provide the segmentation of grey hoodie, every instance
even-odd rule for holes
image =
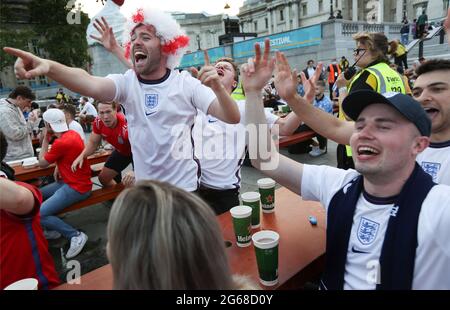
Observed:
[[[16,106],[5,99],[0,99],[0,129],[5,136],[8,143],[8,149],[4,161],[9,161],[21,159],[34,156],[34,153],[30,134],[31,130],[26,121],[21,110]]]

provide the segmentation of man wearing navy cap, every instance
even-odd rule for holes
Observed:
[[[432,122],[418,102],[404,94],[379,94],[370,90],[354,91],[343,102],[344,111],[356,124],[350,140],[356,170],[344,170],[326,166],[304,165],[279,154],[275,147],[271,147],[269,160],[261,138],[250,132],[249,141],[249,150],[256,149],[256,158],[252,160],[253,165],[282,185],[299,194],[306,200],[320,201],[327,211],[327,262],[321,283],[321,289],[450,289],[450,255],[448,250],[450,246],[450,186],[434,184],[430,175],[424,172],[416,162],[416,156],[428,146]],[[260,91],[270,77],[274,66],[266,51],[262,57],[258,45],[256,57],[242,68],[243,83],[247,97],[247,125],[259,124],[260,134],[268,134],[260,128],[266,123],[262,117],[263,108]],[[313,90],[311,81],[305,81],[308,86],[305,103]],[[284,54],[277,52],[277,63],[283,63]]]

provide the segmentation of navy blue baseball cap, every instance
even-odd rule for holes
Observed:
[[[419,102],[407,95],[400,93],[392,92],[381,94],[371,90],[358,90],[350,93],[344,100],[342,104],[343,110],[348,117],[353,120],[357,120],[361,112],[368,106],[372,104],[387,104],[391,106],[415,125],[423,136],[430,136],[431,132],[431,121]]]

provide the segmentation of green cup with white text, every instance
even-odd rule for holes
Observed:
[[[258,228],[260,225],[260,194],[257,192],[247,192],[242,194],[241,193],[242,204],[248,206],[252,208],[252,218],[251,225],[252,223],[252,228]]]
[[[250,206],[241,205],[231,208],[230,211],[232,217],[234,230],[236,238],[236,242],[239,247],[248,247],[251,243],[251,231],[252,227],[251,224],[252,210]]]
[[[278,284],[278,256],[279,234],[273,231],[267,230],[263,230],[253,234],[252,239],[254,245],[257,262],[260,281],[263,285],[268,286],[273,286]]]
[[[257,181],[258,186],[259,190],[262,210],[265,213],[273,213],[275,210],[275,187],[276,183],[273,179],[269,178],[262,178]]]

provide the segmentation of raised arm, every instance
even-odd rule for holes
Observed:
[[[280,154],[271,138],[263,107],[262,90],[269,80],[272,74],[275,64],[275,60],[269,56],[270,52],[270,43],[267,38],[265,41],[264,55],[261,55],[261,48],[257,43],[255,46],[255,57],[241,67],[241,72],[242,82],[246,95],[246,120],[249,142],[249,154],[253,165],[258,169],[275,180],[282,185],[297,193],[300,193],[303,165],[288,158]]]
[[[116,90],[114,82],[106,78],[92,76],[82,69],[69,67],[56,62],[38,57],[26,51],[8,47],[4,47],[4,51],[14,56],[18,57],[14,67],[16,77],[20,79],[29,79],[43,75],[47,76],[75,92],[89,97],[93,97],[99,100],[106,101],[111,101],[114,99]]]
[[[286,57],[281,53],[277,53],[277,70],[275,76],[275,84],[279,94],[289,105],[294,112],[302,121],[316,132],[321,135],[342,144],[348,144],[353,130],[353,122],[347,122],[339,119],[328,113],[316,108],[311,104],[314,99],[314,90],[315,84],[320,75],[323,65],[319,64],[313,76],[308,80],[303,72],[301,72],[302,82],[305,88],[305,96],[301,97],[296,91],[297,81],[297,75],[296,70],[292,72]]]
[[[124,49],[120,46],[116,40],[113,30],[109,25],[104,17],[101,17],[101,20],[95,18],[94,26],[99,33],[100,37],[92,35],[89,36],[95,40],[102,44],[104,48],[114,55],[124,64],[130,69],[134,68],[132,64],[125,56]]]
[[[217,98],[209,107],[207,113],[212,115],[225,122],[232,124],[239,123],[240,119],[240,115],[238,107],[236,103],[221,82],[218,74],[215,68],[210,63],[208,54],[206,50],[204,52],[205,62],[205,66],[200,70],[198,79],[205,85],[211,88],[215,94]]]

